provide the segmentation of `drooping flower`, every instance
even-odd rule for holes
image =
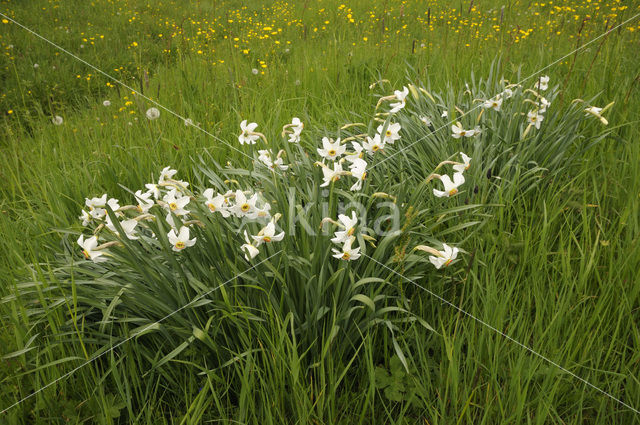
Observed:
[[[195,245],[197,238],[189,239],[190,231],[188,227],[182,226],[179,231],[177,235],[174,229],[170,230],[167,235],[168,239],[172,246],[172,250],[178,252],[182,250],[187,247]]]
[[[454,164],[452,168],[456,171],[460,173],[462,173],[467,170],[468,170],[470,166],[470,162],[471,158],[461,151],[460,154],[464,163],[462,164]]]
[[[541,97],[538,103],[539,108],[538,111],[540,114],[544,114],[549,106],[550,106],[551,102],[549,102],[546,98],[542,97]]]
[[[351,176],[357,179],[355,183],[351,186],[350,191],[356,191],[361,189],[365,178],[366,178],[367,172],[366,170],[368,165],[366,161],[358,157],[350,156],[346,157],[346,158],[350,163],[349,167]]]
[[[228,210],[228,202],[226,197],[221,194],[216,194],[214,197],[214,191],[210,187],[203,192],[203,196],[205,197],[205,204],[211,212],[218,212],[225,218],[230,216],[230,212]]]
[[[591,106],[587,108],[586,107],[585,112],[587,112],[586,116],[592,115],[593,116],[599,119],[604,125],[608,125],[608,122],[601,114],[604,108],[600,108],[595,106]]]
[[[398,123],[390,123],[387,127],[383,135],[383,125],[378,126],[377,129],[378,133],[382,136],[384,136],[383,139],[384,144],[393,144],[396,140],[400,139],[399,131],[401,130],[401,125]]]
[[[394,90],[394,96],[398,102],[390,103],[391,108],[390,113],[396,113],[406,106],[406,102],[405,100],[409,93],[409,89],[404,85],[402,91],[398,90]]]
[[[246,244],[241,245],[241,249],[245,254],[245,258],[248,262],[259,254],[259,249],[252,243],[246,230],[245,229],[244,234]]]
[[[240,125],[242,133],[238,137],[240,144],[255,144],[257,140],[260,136],[254,133],[254,131],[258,125],[257,123],[250,123],[249,124],[247,120],[243,120]]]
[[[343,246],[341,250],[336,249],[332,248],[333,253],[334,251],[333,257],[347,261],[351,261],[356,260],[362,255],[359,253],[360,247],[356,248],[352,248],[352,244],[355,239],[353,236],[345,241]]]
[[[275,232],[275,223],[271,220],[258,234],[257,236],[252,236],[252,237],[256,243],[255,245],[256,247],[263,243],[277,242],[282,240],[284,238],[285,232],[281,232],[276,235]]]
[[[449,197],[454,195],[458,193],[458,187],[462,185],[465,181],[463,174],[459,172],[453,173],[453,182],[448,175],[443,175],[439,177],[442,182],[444,186],[444,191],[441,191],[434,188],[433,191],[434,195],[438,197]]]
[[[437,256],[429,256],[430,262],[438,269],[449,266],[453,260],[455,260],[459,251],[459,249],[448,245],[443,243],[443,251],[438,251],[439,255]]]
[[[84,235],[80,235],[76,243],[82,248],[82,252],[85,258],[91,260],[96,263],[107,261],[107,257],[104,257],[104,252],[100,250],[95,250],[98,245],[97,240],[97,236],[93,236],[84,241]]]
[[[381,140],[380,134],[375,134],[373,138],[367,136],[365,141],[364,141],[362,146],[366,150],[369,155],[373,155],[380,150],[384,149],[385,142]]]
[[[541,123],[544,119],[544,116],[540,114],[536,111],[532,111],[528,112],[527,117],[528,122],[536,127],[536,129],[540,129]]]
[[[160,117],[160,112],[157,108],[153,107],[150,107],[146,112],[146,117],[150,120],[155,120]]]
[[[341,141],[339,137],[335,142],[331,139],[323,136],[322,143],[323,147],[317,149],[318,154],[324,158],[331,160],[335,160],[339,158],[343,154],[346,152],[346,146],[341,145]]]

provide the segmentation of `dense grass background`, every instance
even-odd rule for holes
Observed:
[[[561,5],[520,2],[406,2],[402,4],[334,1],[262,4],[227,1],[189,2],[98,1],[90,2],[0,2],[0,11],[33,29],[234,145],[240,119],[256,121],[267,136],[276,138],[282,125],[298,115],[314,139],[346,122],[370,118],[377,96],[412,81],[422,81],[431,92],[452,96],[464,90],[464,84],[493,73],[515,82],[640,11],[632,3],[571,1]],[[136,339],[1,416],[1,423],[234,423],[514,423],[640,423],[633,412],[398,278],[388,274],[391,283],[408,286],[414,312],[431,324],[436,332],[408,325],[400,341],[414,364],[409,375],[399,374],[387,333],[371,331],[348,360],[327,358],[317,368],[295,374],[306,348],[290,336],[288,320],[272,313],[257,335],[237,335],[250,345],[255,337],[269,349],[227,366],[234,371],[204,377],[185,372],[194,358],[153,370],[140,369],[150,361]],[[612,133],[557,176],[522,196],[506,191],[501,207],[486,208],[492,218],[466,241],[462,272],[437,274],[428,288],[632,406],[640,407],[640,332],[638,328],[640,300],[640,182],[638,38],[639,22],[635,20],[546,71],[561,93],[552,108],[562,112],[573,98],[593,98],[598,106],[617,101],[608,116]],[[223,144],[165,114],[152,123],[143,118],[149,104],[130,93],[13,24],[0,23],[1,70],[0,243],[1,347],[0,378],[0,410],[71,370],[99,348],[94,340],[79,345],[73,335],[57,335],[61,329],[83,335],[84,319],[56,311],[42,323],[35,319],[41,305],[20,297],[34,280],[46,280],[68,228],[79,230],[77,217],[85,196],[103,194],[126,197],[121,185],[138,188],[169,163],[191,182],[197,177],[193,159],[206,153],[222,163],[245,164],[245,160]],[[392,401],[375,383],[383,368],[417,396]],[[53,281],[48,291],[71,291],[72,286]],[[369,90],[369,85],[382,77],[392,84]],[[51,115],[64,116],[64,126],[53,126]],[[34,263],[35,279],[26,269]]]

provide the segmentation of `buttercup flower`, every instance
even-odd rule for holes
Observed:
[[[150,107],[146,112],[146,117],[150,120],[155,120],[160,117],[160,112],[157,108],[153,107]]]
[[[188,227],[182,226],[179,231],[177,235],[174,229],[171,229],[167,235],[168,239],[172,246],[172,250],[178,252],[184,249],[184,248],[193,246],[196,242],[196,238],[189,239],[190,231]]]
[[[449,197],[454,195],[458,193],[458,187],[462,185],[465,181],[463,174],[459,172],[455,172],[453,176],[453,182],[448,175],[444,175],[439,177],[442,182],[444,186],[444,191],[441,191],[434,188],[433,191],[434,195],[438,197]]]

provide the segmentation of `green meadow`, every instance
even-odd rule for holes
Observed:
[[[606,0],[531,1],[285,1],[0,0],[0,424],[640,424],[640,25],[640,6],[634,2]],[[138,209],[134,192],[156,182],[161,193],[148,210]],[[463,164],[460,151],[471,157],[461,185],[450,191],[444,180]],[[373,148],[373,135],[387,131],[400,123],[399,139]],[[256,144],[240,143],[242,120],[257,123]],[[343,159],[334,161],[322,138],[342,139]],[[294,126],[285,127],[296,116],[304,125],[298,142],[289,142]],[[358,221],[349,232],[339,217],[356,211]],[[358,177],[357,146],[362,146],[367,173]],[[76,240],[96,234],[98,247],[80,247]],[[119,200],[118,206],[93,203],[104,194]],[[83,224],[80,215],[102,209],[102,215]],[[225,200],[214,209],[207,188]],[[443,243],[459,249],[455,258],[445,255]],[[183,215],[171,195],[189,202]],[[191,239],[173,239],[181,228],[189,229]],[[178,173],[163,180],[159,172],[168,166]],[[330,241],[340,229],[347,231],[340,243]],[[269,221],[277,227],[275,235],[264,229]]]

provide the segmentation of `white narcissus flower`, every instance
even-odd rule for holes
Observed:
[[[350,190],[355,191],[360,190],[367,175],[367,171],[366,170],[368,165],[366,161],[358,157],[349,156],[345,158],[351,163],[349,165],[351,176],[357,179],[355,183],[351,186]]]
[[[179,231],[177,235],[174,229],[171,229],[167,235],[168,239],[172,246],[173,251],[177,252],[183,250],[184,248],[193,246],[196,242],[197,238],[189,239],[190,231],[188,227],[182,226]]]
[[[112,104],[111,103],[109,100],[104,100],[103,102],[103,106],[108,107]]]
[[[458,193],[458,187],[462,185],[465,181],[463,174],[459,172],[455,172],[453,176],[453,182],[448,175],[443,175],[439,177],[442,182],[444,186],[444,191],[433,189],[434,195],[438,197],[449,197],[454,195]]]
[[[137,208],[139,212],[143,213],[147,213],[154,204],[154,202],[151,198],[152,194],[151,192],[142,192],[141,190],[137,190],[134,195],[138,203]]]
[[[513,91],[511,89],[507,88],[505,88],[503,92],[503,93],[507,99],[513,96]]]
[[[335,142],[331,138],[323,137],[322,141],[323,149],[317,148],[318,154],[324,158],[331,160],[337,160],[340,156],[346,152],[346,146],[342,146],[340,138],[338,138]]]
[[[392,103],[390,104],[391,108],[390,113],[396,113],[405,107],[406,103],[405,99],[409,93],[409,89],[405,86],[403,86],[403,91],[397,90],[394,91],[394,95],[397,101],[399,102]]]
[[[259,249],[252,243],[246,230],[244,232],[245,241],[246,243],[241,246],[241,250],[245,253],[245,258],[248,262],[259,254]]]
[[[158,184],[166,183],[165,182],[165,181],[173,178],[173,177],[177,172],[177,170],[173,169],[172,170],[170,166],[166,166],[160,173]],[[147,188],[151,189],[148,184],[144,186],[148,187]]]
[[[256,208],[254,213],[249,217],[251,218],[262,218],[267,219],[271,217],[270,213],[271,207],[269,203],[265,203],[263,207],[261,208]]]
[[[120,207],[118,199],[114,198],[110,198],[107,202],[107,204],[115,214],[116,211],[117,213],[120,208]]]
[[[240,125],[242,133],[238,137],[240,144],[255,144],[257,140],[260,136],[254,133],[254,131],[258,125],[257,123],[250,123],[249,124],[247,120],[243,120]]]
[[[81,212],[81,216],[77,217],[82,220],[82,224],[83,226],[87,226],[91,221],[93,217],[83,209]]]
[[[230,216],[230,212],[228,210],[228,204],[227,200],[224,195],[220,194],[216,194],[214,197],[214,191],[210,187],[203,192],[203,196],[205,197],[205,204],[211,212],[218,212],[225,218]]]
[[[251,218],[255,215],[256,211],[257,194],[253,194],[248,200],[242,190],[236,190],[235,195],[235,204],[232,208],[232,212],[238,217],[242,217],[246,216]]]
[[[285,232],[281,232],[276,235],[275,232],[275,225],[273,221],[270,221],[258,234],[257,236],[252,236],[252,237],[256,243],[255,245],[256,247],[263,243],[276,242],[280,241],[284,238]]]
[[[428,117],[424,116],[419,117],[419,118],[425,125],[430,126],[432,125],[432,122]]]
[[[183,208],[190,202],[189,196],[179,196],[178,192],[174,189],[172,189],[164,196],[163,201],[166,203],[165,208],[169,211],[178,216],[185,215],[190,212]]]
[[[92,210],[96,208],[103,208],[106,206],[107,200],[107,194],[105,194],[100,197],[96,197],[89,199],[90,198],[85,198],[85,205],[91,210]]]
[[[302,123],[300,119],[296,117],[295,116],[292,120],[291,124],[291,128],[294,133],[298,135],[300,135],[301,132],[304,128],[304,123]]]
[[[334,182],[340,179],[340,177],[344,172],[340,163],[335,162],[332,169],[326,166],[322,166],[323,176],[323,184],[320,185],[320,187],[324,187],[328,186],[332,182]]]
[[[527,117],[528,122],[536,127],[536,129],[539,129],[544,118],[544,116],[540,114],[536,111],[532,111],[528,112]]]
[[[464,164],[457,164],[452,167],[456,172],[462,173],[467,170],[468,170],[470,166],[470,162],[471,158],[461,151],[460,154],[463,160]]]
[[[383,142],[386,144],[393,144],[396,140],[400,139],[399,131],[401,130],[401,125],[398,123],[390,123],[387,127],[383,135],[383,125],[377,126],[377,131],[383,138]]]
[[[53,124],[58,126],[63,124],[64,121],[62,117],[60,116],[55,116],[52,118],[52,122]]]
[[[333,257],[347,261],[353,260],[357,260],[361,254],[359,253],[360,247],[353,249],[352,244],[355,239],[356,238],[352,237],[347,239],[344,244],[341,251],[332,247],[332,251],[334,252]]]
[[[551,102],[550,102],[546,99],[547,98],[541,97],[539,103],[538,101],[539,108],[538,112],[541,114],[544,114],[549,106],[550,106]]]
[[[258,150],[259,155],[258,159],[266,166],[269,168],[274,169],[278,168],[283,171],[288,169],[288,165],[283,165],[283,160],[281,157],[277,157],[274,161],[272,158],[272,153],[268,150]]]
[[[453,260],[455,260],[459,251],[458,248],[448,246],[448,245],[443,243],[443,251],[439,251],[440,255],[436,256],[429,256],[430,262],[438,269],[449,266]]]
[[[104,252],[100,250],[96,250],[97,245],[97,236],[93,236],[84,241],[84,235],[81,235],[77,241],[78,245],[82,248],[82,253],[86,259],[90,259],[95,263],[107,261],[107,257],[104,257]]]
[[[441,115],[442,118],[447,118],[448,116],[448,111],[446,110],[444,110]]]
[[[355,231],[355,227],[358,221],[355,211],[352,211],[351,218],[345,215],[341,214],[338,216],[339,224],[344,230],[338,231],[335,232],[335,237],[331,239],[332,242],[338,244],[344,243],[352,237]]]
[[[373,155],[380,150],[384,149],[385,142],[381,140],[380,134],[375,134],[373,138],[367,136],[365,141],[364,141],[362,146],[366,150],[369,155]]]
[[[137,220],[133,219],[123,221],[119,223],[128,239],[132,239],[133,240],[137,239],[135,228],[138,224]],[[107,215],[105,222],[106,227],[113,232],[116,236],[120,236],[117,230],[110,217]]]
[[[160,189],[158,185],[153,183],[148,183],[144,186],[148,189],[147,193],[151,194],[155,199],[159,199],[161,194]]]
[[[483,106],[486,109],[493,109],[497,111],[500,111],[503,100],[499,95],[491,99],[484,101]]]
[[[536,82],[534,86],[535,90],[546,91],[548,88],[548,84],[550,79],[548,76],[544,75],[539,78]]]
[[[452,130],[452,137],[457,138],[455,139],[462,137],[471,137],[475,135],[477,130],[473,129],[469,130],[464,130],[459,122],[454,123],[451,128]]]
[[[157,108],[153,107],[150,107],[146,112],[146,117],[150,120],[155,120],[160,117],[160,112]]]

